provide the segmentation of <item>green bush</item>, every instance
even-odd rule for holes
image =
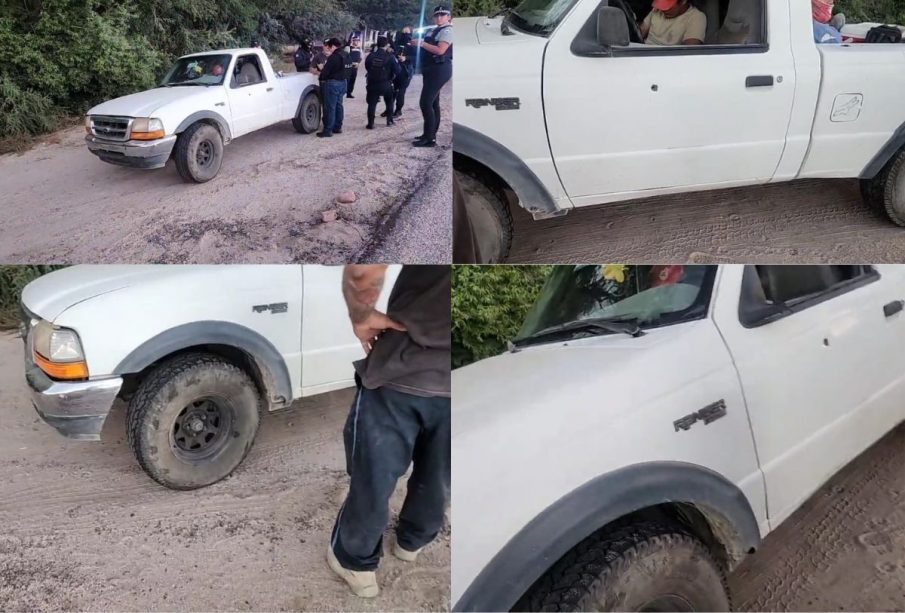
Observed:
[[[22,290],[28,283],[40,276],[63,267],[52,265],[1,265],[0,270],[0,329],[8,329],[17,327],[20,320],[19,304]]]
[[[506,349],[506,343],[515,337],[525,316],[532,305],[552,268],[548,266],[454,266],[452,280],[452,360],[454,369],[485,358],[500,354]]]

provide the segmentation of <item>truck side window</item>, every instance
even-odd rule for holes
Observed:
[[[630,42],[628,46],[601,47],[597,42],[597,12],[593,13],[571,45],[573,53],[582,56],[701,55],[728,53],[762,53],[768,49],[766,9],[766,0],[691,0],[692,8],[679,17],[667,19],[657,11],[643,8],[636,0],[608,0],[606,5],[623,9],[630,24]],[[684,40],[702,40],[703,44],[685,45]]]
[[[231,85],[234,88],[266,82],[257,55],[246,55],[240,56],[237,60]]]
[[[858,265],[827,265],[813,266],[791,265],[756,265],[746,267],[743,279],[739,313],[741,323],[747,327],[756,327],[793,314],[853,290],[879,278],[879,274],[874,267]]]

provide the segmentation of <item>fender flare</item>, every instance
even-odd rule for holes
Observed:
[[[453,128],[453,152],[474,160],[495,172],[515,193],[522,208],[533,214],[552,215],[561,213],[549,191],[538,178],[517,155],[501,144],[470,128],[454,123]]]
[[[175,134],[179,134],[186,130],[189,126],[201,120],[213,120],[223,136],[225,142],[229,142],[232,138],[228,123],[225,118],[213,111],[207,110],[194,112],[184,119],[175,130]]]
[[[288,368],[280,353],[267,339],[251,329],[231,322],[215,321],[200,321],[174,327],[151,338],[130,352],[116,367],[113,374],[121,375],[138,373],[154,363],[176,352],[202,345],[226,345],[242,351],[250,357],[258,371],[268,401],[277,406],[287,406],[292,402],[293,396]]]
[[[320,90],[319,85],[311,84],[305,88],[300,96],[296,111],[294,117],[298,117],[301,111],[302,104],[308,94],[313,92],[320,97]]]
[[[720,521],[720,534],[731,533],[733,541],[727,547],[739,552],[747,552],[757,547],[761,539],[758,524],[750,505],[741,490],[718,473],[698,465],[679,462],[650,462],[625,467],[593,479],[566,495],[529,522],[496,554],[471,583],[454,606],[453,611],[509,611],[534,582],[568,551],[601,527],[633,512],[662,503],[681,502],[694,505],[703,511],[713,527],[712,517]]]
[[[858,177],[863,180],[869,180],[874,179],[897,153],[905,147],[905,122],[893,133],[893,135],[868,164]]]

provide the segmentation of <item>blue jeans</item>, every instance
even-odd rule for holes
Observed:
[[[323,131],[327,134],[331,134],[335,131],[341,131],[344,117],[343,104],[343,99],[346,93],[347,83],[345,80],[331,80],[324,82],[323,96],[324,102],[323,121],[324,127]]]

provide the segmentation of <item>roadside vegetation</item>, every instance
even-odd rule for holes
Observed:
[[[553,266],[500,266],[454,266],[452,280],[452,367],[457,368],[491,356],[498,355],[506,350],[507,342],[516,336],[524,318],[539,293]]]
[[[1,265],[0,270],[0,330],[13,329],[18,326],[20,319],[19,305],[22,289],[31,281],[47,273],[63,267],[56,265]]]
[[[0,4],[0,97],[0,148],[9,149],[32,136],[61,128],[65,117],[78,116],[97,102],[154,86],[173,59],[186,53],[247,45],[255,38],[268,53],[278,54],[285,44],[296,44],[303,36],[315,41],[326,36],[344,36],[353,29],[363,27],[392,30],[419,21],[421,1],[417,0],[80,0],[20,0]]]

